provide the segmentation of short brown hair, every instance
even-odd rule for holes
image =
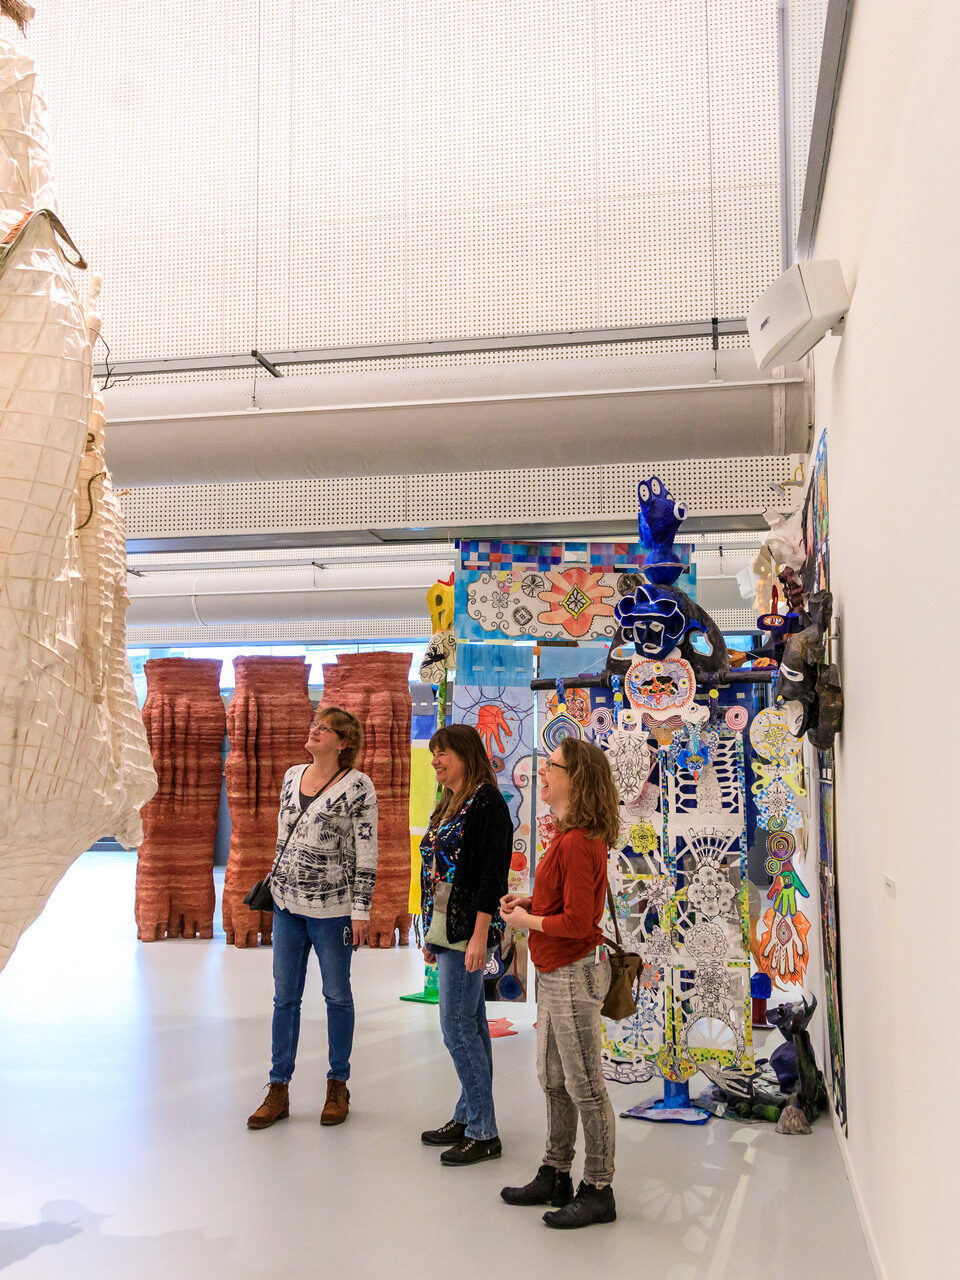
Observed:
[[[564,738],[559,746],[570,784],[570,794],[567,810],[558,826],[558,830],[584,829],[591,838],[604,840],[608,848],[614,847],[619,837],[620,827],[619,796],[605,752],[595,745],[574,738]]]
[[[35,9],[31,5],[20,0],[0,0],[0,13],[13,19],[21,30],[25,31],[27,24],[35,15]]]
[[[353,769],[363,749],[364,741],[363,729],[358,719],[350,713],[338,707],[321,705],[317,712],[317,720],[321,719],[341,737],[342,744],[338,758],[339,766],[344,769]]]
[[[464,780],[456,793],[445,786],[430,819],[431,826],[438,821],[443,821],[457,812],[464,802],[483,784],[497,785],[495,774],[479,733],[474,727],[461,724],[454,724],[439,728],[430,739],[429,747],[432,752],[436,750],[450,750],[464,762]]]

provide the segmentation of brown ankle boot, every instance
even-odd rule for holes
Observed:
[[[321,1113],[321,1125],[334,1125],[341,1124],[346,1120],[349,1108],[349,1091],[345,1082],[332,1079],[327,1081],[327,1090],[325,1104]]]
[[[272,1125],[278,1120],[289,1117],[289,1107],[288,1084],[271,1082],[268,1087],[267,1096],[259,1108],[248,1118],[247,1125],[249,1129],[263,1129]]]

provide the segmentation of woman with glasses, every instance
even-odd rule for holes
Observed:
[[[498,907],[507,888],[513,829],[508,806],[498,790],[490,761],[477,729],[462,724],[439,728],[430,741],[433,766],[442,791],[421,844],[422,915],[425,959],[438,962],[439,1012],[443,1041],[453,1061],[462,1089],[452,1118],[437,1129],[422,1132],[421,1141],[428,1145],[446,1147],[439,1158],[445,1166],[463,1166],[499,1157],[502,1150],[494,1112],[492,1046],[486,1015],[483,976],[490,949],[498,943],[504,930]]]
[[[326,1099],[320,1118],[323,1125],[341,1124],[347,1117],[350,1097],[347,1087],[355,1019],[350,977],[352,952],[368,938],[370,909],[377,869],[377,799],[371,780],[353,767],[364,741],[360,722],[338,707],[320,707],[305,743],[313,762],[288,769],[282,785],[278,829],[278,854],[271,873],[271,891],[274,902],[273,939],[274,1009],[272,1031],[272,1063],[266,1100],[248,1119],[248,1128],[262,1129],[289,1115],[289,1082],[293,1074],[299,1034],[300,1010],[310,950],[317,951],[327,1012],[329,1063]]]
[[[619,798],[605,754],[596,745],[565,738],[540,767],[542,800],[554,811],[557,833],[537,866],[533,897],[509,894],[501,900],[502,915],[508,926],[529,929],[529,954],[538,972],[537,1003],[538,1076],[547,1101],[547,1140],[544,1160],[535,1178],[525,1186],[504,1188],[500,1196],[510,1205],[553,1205],[542,1220],[554,1228],[577,1228],[616,1220],[613,1186],[615,1138],[614,1116],[601,1071],[601,1006],[612,979],[609,960],[603,952],[600,924],[606,898],[608,850],[619,836]],[[586,1145],[583,1178],[574,1197],[571,1173],[579,1115]]]

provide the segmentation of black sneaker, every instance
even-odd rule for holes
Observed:
[[[457,1144],[441,1154],[441,1163],[445,1165],[463,1166],[491,1159],[501,1158],[502,1150],[502,1145],[499,1137],[483,1140],[465,1137]]]
[[[421,1132],[421,1142],[427,1145],[438,1146],[449,1146],[460,1142],[465,1136],[465,1125],[452,1120],[437,1129]]]
[[[554,1228],[579,1228],[598,1223],[608,1223],[616,1220],[616,1208],[612,1185],[601,1189],[581,1181],[572,1202],[564,1207],[543,1215],[544,1224]]]
[[[534,1180],[522,1187],[506,1187],[501,1190],[501,1198],[508,1204],[522,1206],[549,1204],[558,1209],[570,1203],[574,1196],[572,1180],[569,1173],[565,1173],[547,1165],[541,1165]]]

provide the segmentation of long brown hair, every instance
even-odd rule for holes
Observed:
[[[338,707],[321,705],[317,713],[317,719],[323,721],[341,737],[342,745],[338,755],[338,764],[341,769],[354,769],[357,758],[363,750],[364,737],[362,728],[358,719],[350,713]]]
[[[593,744],[567,737],[560,744],[561,755],[567,771],[570,789],[567,811],[557,825],[559,831],[583,828],[591,838],[604,840],[608,848],[614,847],[619,837],[620,827],[619,796],[605,752]]]
[[[0,13],[11,18],[23,32],[29,22],[36,14],[33,6],[20,0],[0,0]]]
[[[466,800],[482,785],[488,783],[496,787],[496,777],[480,736],[474,727],[461,724],[455,724],[439,728],[431,738],[429,745],[431,752],[438,750],[452,751],[464,764],[464,779],[456,792],[445,786],[430,819],[430,826],[443,821],[457,812]]]

